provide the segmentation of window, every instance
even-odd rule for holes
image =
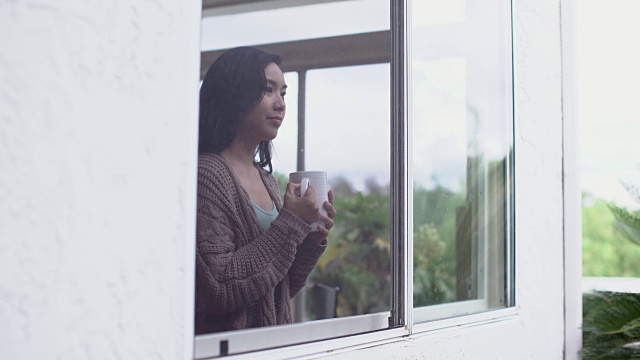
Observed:
[[[510,263],[513,237],[512,204],[513,199],[512,170],[513,141],[510,48],[510,8],[500,1],[475,2],[458,0],[449,2],[424,1],[414,2],[412,38],[413,162],[413,250],[414,270],[413,274],[414,322],[420,322],[508,307],[513,304],[513,287]]]
[[[420,323],[513,306],[513,268],[511,255],[513,240],[513,135],[511,103],[510,4],[504,1],[483,1],[481,6],[469,1],[415,1],[412,13],[402,1],[371,0],[239,1],[203,1],[202,74],[225,49],[248,44],[282,55],[288,91],[286,119],[275,142],[274,172],[283,186],[287,173],[298,170],[327,170],[340,216],[331,234],[329,247],[308,280],[308,287],[293,300],[294,324],[196,336],[196,358],[216,357],[383,330],[392,336],[409,335],[412,322]],[[413,28],[406,29],[406,22],[413,13]]]

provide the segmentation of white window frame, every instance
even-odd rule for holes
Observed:
[[[507,320],[517,315],[514,298],[509,300],[509,307],[477,313],[476,310],[486,309],[486,300],[473,300],[413,309],[413,178],[411,172],[412,153],[411,148],[410,80],[411,76],[410,53],[410,17],[412,0],[394,0],[389,2],[391,7],[391,138],[391,212],[392,278],[400,279],[392,282],[391,297],[391,311],[379,313],[261,328],[200,335],[194,337],[194,359],[203,359],[227,355],[239,358],[292,357],[323,353],[329,351],[333,352],[395,341],[413,334]],[[430,317],[433,321],[414,324],[415,315]],[[510,269],[509,277],[515,275],[514,257],[508,262]],[[292,6],[293,1],[273,1],[281,6]],[[217,14],[221,13],[209,9],[203,14]],[[337,1],[333,0],[313,0],[314,3]],[[221,353],[222,343],[226,342],[226,352]],[[514,254],[513,248],[509,248],[508,253]],[[513,285],[513,278],[508,282]]]
[[[463,324],[469,320],[468,316],[472,316],[477,321],[483,321],[495,319],[497,314],[501,317],[510,317],[516,314],[515,305],[514,259],[515,254],[513,246],[515,233],[513,226],[514,219],[509,219],[510,213],[512,216],[515,190],[513,185],[514,169],[514,115],[512,43],[513,35],[513,11],[511,1],[505,1],[503,13],[509,16],[504,19],[505,23],[503,27],[509,31],[509,41],[506,41],[505,58],[511,60],[504,62],[510,66],[506,71],[510,74],[509,78],[508,91],[505,98],[511,100],[507,102],[507,113],[511,115],[510,127],[506,132],[511,135],[510,144],[510,152],[506,159],[507,167],[505,182],[508,188],[507,195],[511,198],[506,201],[505,235],[505,262],[504,266],[505,276],[505,308],[497,309],[490,309],[486,294],[490,291],[489,276],[489,271],[484,271],[482,278],[478,278],[479,286],[478,299],[459,301],[449,303],[413,308],[414,332],[431,331],[440,320],[445,320],[449,323],[458,324]],[[489,235],[485,234],[481,236],[478,252],[478,265],[476,271],[480,273],[479,268],[484,267],[489,263],[488,254],[484,244]],[[433,52],[433,60],[437,59],[460,56],[458,53],[451,53]],[[456,32],[456,25],[442,28],[442,30]],[[486,208],[486,203],[482,200],[478,206]],[[486,191],[487,183],[486,179],[481,182]],[[463,317],[460,322],[454,321],[454,317]],[[486,160],[482,166],[486,168]],[[485,210],[478,213],[485,213]]]

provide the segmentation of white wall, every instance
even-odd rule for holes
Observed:
[[[190,358],[192,349],[193,250],[199,49],[199,3],[167,0],[145,1],[58,2],[16,0],[0,3],[0,197],[0,346],[3,358],[20,359],[103,359]],[[386,344],[337,354],[335,358],[510,359],[558,359],[563,357],[563,333],[562,84],[559,1],[515,0],[516,181],[517,297],[518,315],[510,320],[461,329],[430,333]]]
[[[75,1],[0,1],[0,359],[183,359],[192,357],[193,242],[194,226],[199,56],[200,1],[145,0]]]

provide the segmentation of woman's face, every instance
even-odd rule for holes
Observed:
[[[272,62],[265,68],[266,84],[264,95],[260,101],[247,111],[240,114],[238,125],[237,136],[240,136],[251,142],[269,141],[276,137],[285,115],[286,108],[284,99],[287,87],[284,80],[284,76],[278,65]]]

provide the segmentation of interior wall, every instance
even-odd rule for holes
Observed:
[[[0,357],[8,359],[184,359],[192,357],[193,280],[199,55],[200,1],[63,1],[0,1],[0,150]]]

